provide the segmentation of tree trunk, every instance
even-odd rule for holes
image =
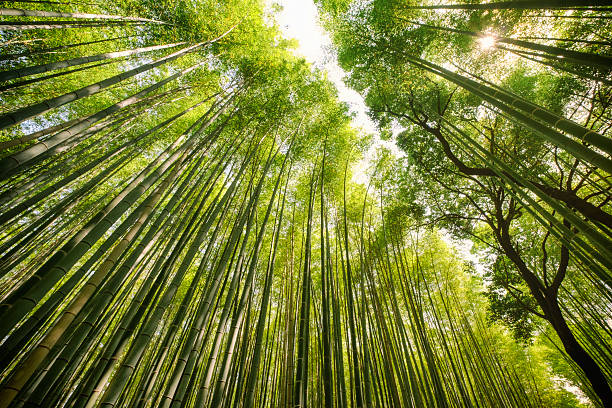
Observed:
[[[604,407],[610,407],[612,403],[612,391],[606,377],[597,363],[576,339],[573,333],[562,314],[556,295],[546,295],[546,304],[541,306],[546,317],[553,327],[569,357],[580,367],[591,384],[594,392],[600,399]]]

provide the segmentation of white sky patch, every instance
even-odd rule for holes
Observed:
[[[369,133],[377,133],[376,126],[366,114],[366,107],[362,97],[355,91],[347,87],[342,80],[346,73],[338,65],[334,58],[330,58],[326,50],[332,47],[331,38],[324,30],[319,23],[319,15],[316,7],[312,0],[271,0],[271,3],[276,3],[283,7],[282,11],[276,15],[277,21],[285,36],[299,41],[299,47],[296,52],[316,67],[327,71],[328,79],[336,85],[339,93],[339,99],[347,103],[356,114],[354,125]]]
[[[268,0],[269,5],[276,4],[282,6],[282,10],[275,15],[277,22],[286,38],[294,38],[300,43],[296,53],[302,56],[314,66],[327,72],[327,77],[337,87],[339,100],[347,103],[354,114],[353,125],[364,132],[374,135],[372,147],[364,156],[363,160],[356,165],[353,170],[354,174],[353,181],[362,184],[367,183],[369,177],[367,173],[378,146],[384,146],[397,156],[404,155],[396,146],[394,142],[381,140],[376,126],[367,115],[367,108],[361,95],[344,84],[343,79],[346,74],[339,66],[335,58],[331,57],[328,52],[332,47],[332,42],[330,37],[321,26],[318,11],[312,0]],[[394,136],[399,130],[394,128]]]
[[[445,229],[441,229],[440,231],[442,238],[445,242],[456,250],[460,257],[462,259],[473,263],[475,269],[478,276],[483,277],[485,272],[485,266],[481,262],[481,255],[477,253],[473,253],[472,251],[474,244],[470,239],[459,240],[455,238]]]

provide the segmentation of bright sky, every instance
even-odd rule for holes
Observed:
[[[336,86],[339,92],[339,98],[343,101],[348,103],[357,116],[354,124],[370,133],[376,133],[376,127],[366,114],[366,109],[362,97],[356,92],[348,88],[342,81],[344,71],[338,65],[335,59],[328,56],[325,50],[332,46],[330,37],[323,29],[319,23],[318,11],[312,0],[272,0],[272,2],[282,5],[283,9],[277,16],[277,21],[287,38],[297,39],[299,43],[298,53],[318,68],[325,69],[328,73],[328,77]]]
[[[375,125],[366,114],[367,109],[361,95],[344,84],[342,80],[346,73],[338,65],[334,57],[329,55],[326,50],[331,49],[332,45],[330,37],[319,24],[319,17],[317,9],[312,0],[268,0],[270,4],[275,3],[283,7],[282,11],[276,14],[276,19],[286,38],[293,38],[299,41],[299,46],[296,52],[318,68],[326,70],[328,74],[328,79],[334,83],[339,92],[339,99],[349,104],[350,109],[356,114],[352,124],[357,128],[361,128],[364,132],[375,134],[374,143],[361,162],[354,169],[353,181],[365,184],[368,178],[366,173],[376,150],[377,146],[385,146],[397,155],[402,154],[392,141],[383,141],[378,138],[378,133]]]

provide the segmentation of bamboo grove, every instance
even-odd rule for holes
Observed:
[[[611,405],[611,354],[612,187],[610,7],[604,2],[564,1],[451,4],[403,1],[319,1],[317,6],[349,85],[362,94],[381,134],[375,137],[352,125],[352,114],[324,73],[297,56],[275,22],[276,4],[257,0],[118,0],[28,1],[0,3],[0,407],[570,407]],[[372,141],[393,134],[402,153],[400,157]],[[470,258],[460,247],[468,241],[477,256]],[[366,183],[355,181],[366,160]]]

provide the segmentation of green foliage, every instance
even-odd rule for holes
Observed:
[[[593,204],[602,209],[601,216],[610,222],[609,192],[603,179],[591,175],[599,170],[571,151],[538,137],[544,126],[566,130],[560,123],[568,118],[584,130],[595,129],[605,138],[609,137],[609,121],[593,113],[606,111],[609,105],[593,95],[610,91],[603,65],[599,74],[587,74],[591,61],[608,52],[610,43],[595,51],[590,41],[583,41],[586,26],[605,28],[608,22],[594,11],[587,20],[573,19],[551,10],[546,18],[538,18],[536,11],[514,9],[513,5],[490,9],[434,10],[415,3],[378,1],[356,2],[341,10],[320,1],[319,5],[336,46],[341,65],[348,73],[347,83],[364,96],[370,115],[383,130],[392,123],[402,128],[395,140],[407,157],[397,159],[385,182],[390,215],[408,213],[417,224],[441,227],[457,238],[473,240],[474,250],[483,266],[490,319],[504,322],[520,341],[532,342],[542,336],[544,324],[567,319],[573,335],[553,324],[563,346],[567,351],[575,333],[589,333],[580,342],[602,364],[597,368],[576,360],[603,400],[609,395],[609,335],[599,336],[599,325],[606,313],[590,315],[575,308],[575,303],[561,293],[581,291],[575,282],[601,268],[580,255],[583,250],[602,255],[606,249],[579,249],[567,243],[568,232],[556,234],[554,224],[563,224],[575,233],[589,229],[609,244],[609,227],[604,227],[579,208]],[[600,265],[606,271],[586,285],[596,294],[587,308],[600,310],[599,298],[608,298],[610,265]],[[597,404],[588,380],[580,375],[582,389]],[[590,226],[579,229],[570,214],[579,214]],[[546,124],[538,110],[555,119]],[[595,190],[608,197],[601,202]]]
[[[604,58],[610,44],[545,40],[546,48],[523,47],[502,39],[548,35],[588,38],[595,28],[608,29],[609,21],[560,21],[562,11],[551,11],[555,21],[537,28],[527,10],[499,9],[430,11],[417,2],[324,0],[317,2],[335,44],[339,64],[348,72],[346,83],[361,93],[380,131],[374,136],[353,127],[350,111],[324,73],[294,54],[295,40],[284,38],[273,18],[280,6],[262,1],[104,0],[90,3],[16,2],[20,8],[51,12],[103,14],[107,16],[2,16],[0,79],[0,408],[19,400],[37,406],[393,406],[495,406],[574,407],[599,404],[603,389],[568,348],[568,330],[607,378],[611,370],[609,256],[602,250],[610,235],[609,175],[567,148],[563,138],[579,138],[581,150],[607,161],[605,142],[579,132],[586,127],[609,137],[609,70],[584,58]],[[499,36],[491,50],[481,46],[481,31]],[[3,29],[20,23],[39,24],[38,28]],[[404,156],[397,158],[387,142],[394,141]],[[176,43],[172,47],[143,51],[138,49]],[[123,57],[106,53],[134,50]],[[578,400],[568,386],[580,389]]]

